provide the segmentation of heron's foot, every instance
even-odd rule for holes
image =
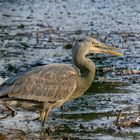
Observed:
[[[6,105],[6,108],[10,111],[12,112],[8,115],[10,116],[10,114],[13,118],[16,114],[16,110],[12,107],[8,105]]]
[[[43,135],[48,135],[49,136],[52,131],[53,133],[53,130],[50,125],[50,123],[47,128],[43,127],[41,129],[40,134]]]
[[[63,111],[64,109],[64,105],[61,105],[60,110]]]
[[[65,108],[65,105],[62,105],[60,108],[60,109],[62,112],[62,113],[70,111],[69,109]]]
[[[69,112],[70,111],[67,107],[66,109],[64,105],[63,104],[60,108],[61,114],[60,113],[61,118],[64,118],[64,114],[65,112]]]
[[[46,132],[49,136],[52,131],[53,133],[53,131],[50,125],[49,125],[47,129],[46,127]]]

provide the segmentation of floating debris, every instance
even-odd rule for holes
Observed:
[[[70,49],[74,46],[71,44],[67,44],[63,46],[65,47],[63,48],[68,49]]]
[[[128,75],[132,75],[135,74],[133,75],[140,74],[140,70],[123,70],[123,74]]]
[[[17,28],[22,29],[26,28],[25,27],[25,26],[26,25],[22,24],[18,26],[17,27]]]

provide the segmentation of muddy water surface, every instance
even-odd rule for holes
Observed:
[[[89,139],[110,140],[115,139],[119,140],[126,139],[140,139],[140,74],[140,25],[140,14],[139,9],[140,5],[139,0],[132,1],[130,0],[84,0],[86,1],[79,0],[75,1],[61,0],[57,1],[53,0],[47,1],[44,0],[40,1],[24,0],[18,1],[16,0],[12,1],[9,0],[5,1],[0,1],[0,81],[1,83],[5,79],[31,68],[42,65],[56,62],[71,64],[71,49],[66,50],[62,47],[69,43],[73,42],[74,38],[78,36],[87,34],[95,37],[99,40],[110,45],[117,46],[124,55],[121,57],[117,57],[105,55],[88,56],[96,63],[96,76],[89,90],[81,97],[69,103],[65,104],[63,111],[58,108],[54,110],[50,113],[49,120],[52,131],[49,136],[45,135],[40,128],[40,122],[38,119],[38,112],[24,110],[20,108],[16,108],[16,113],[15,117],[7,117],[0,120],[0,139],[67,139]],[[7,112],[3,112],[3,107],[0,105],[0,117],[7,115]],[[120,111],[121,113],[116,126],[115,121]],[[46,122],[45,126],[48,127],[48,123]]]

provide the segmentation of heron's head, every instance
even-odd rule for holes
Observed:
[[[94,38],[90,37],[86,37],[86,38],[79,40],[78,43],[79,49],[80,47],[82,52],[83,51],[86,53],[92,53],[96,54],[99,53],[103,53],[110,54],[118,56],[122,56],[122,54],[118,52],[115,51],[120,49],[118,48],[109,46],[102,43],[98,41]]]

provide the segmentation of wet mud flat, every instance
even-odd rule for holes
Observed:
[[[43,0],[38,2],[29,0],[13,1],[8,0],[6,1],[0,1],[0,70],[1,84],[5,78],[6,79],[19,73],[37,66],[52,63],[65,63],[72,64],[71,57],[71,49],[65,49],[71,46],[66,43],[72,43],[77,36],[86,35],[90,35],[107,44],[115,46],[122,49],[121,52],[125,55],[121,57],[117,57],[105,55],[88,56],[97,64],[95,80],[85,95],[69,103],[65,104],[63,112],[60,108],[53,110],[50,114],[49,119],[52,129],[50,136],[44,135],[40,132],[40,123],[39,119],[35,119],[38,117],[38,112],[24,110],[20,108],[16,108],[16,116],[13,117],[9,116],[0,120],[0,139],[84,139],[106,139],[110,140],[115,138],[120,140],[125,139],[140,139],[140,74],[140,30],[139,21],[140,13],[139,9],[140,5],[138,0],[133,1],[129,0],[104,0],[96,1],[98,0],[73,1],[63,0],[57,1],[53,0],[47,1]],[[3,107],[1,106],[0,118],[6,116],[9,112],[3,112]],[[114,124],[121,109],[121,116],[118,117],[117,125]],[[46,129],[48,126],[47,121],[46,123]]]

